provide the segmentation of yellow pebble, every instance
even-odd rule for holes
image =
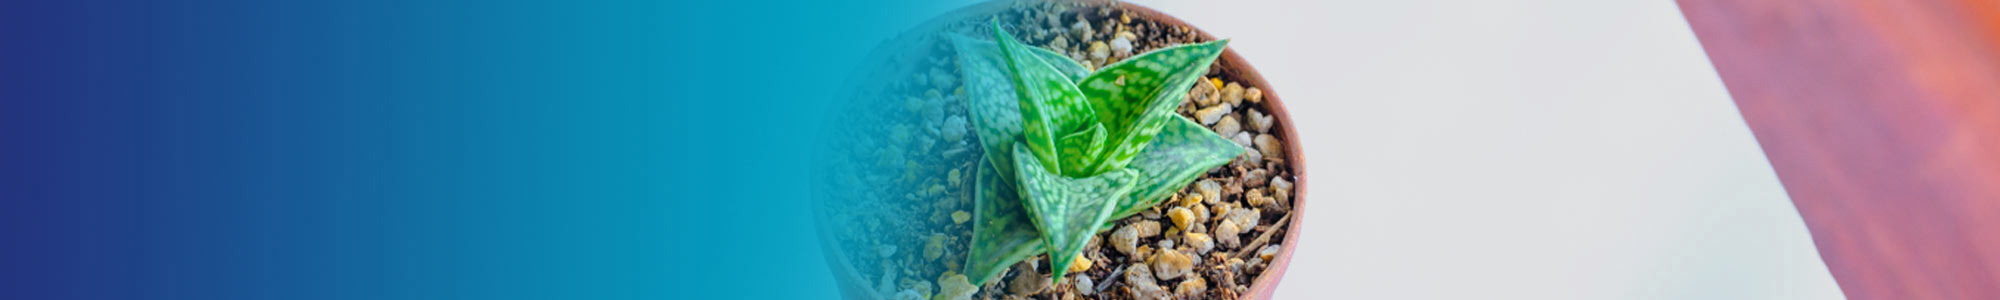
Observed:
[[[1189,206],[1194,205],[1200,203],[1204,200],[1203,196],[1196,194],[1191,194],[1185,197],[1182,197],[1179,203],[1182,206]]]
[[[1093,265],[1092,261],[1083,256],[1085,255],[1079,254],[1072,262],[1067,270],[1068,273],[1076,273],[1089,270]]]
[[[1178,228],[1188,228],[1195,217],[1192,211],[1185,207],[1175,207],[1168,211],[1168,215]]]

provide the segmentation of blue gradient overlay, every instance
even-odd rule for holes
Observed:
[[[83,1],[0,1],[0,227],[0,299],[812,299],[837,297],[808,217],[805,150],[827,115],[826,101],[874,44],[926,17],[896,9],[917,4],[828,1],[725,1],[690,3],[639,1]]]

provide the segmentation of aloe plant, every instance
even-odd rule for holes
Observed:
[[[1060,281],[1092,235],[1109,228],[1111,221],[1144,211],[1206,172],[1242,154],[1246,149],[1174,112],[1194,84],[1225,48],[1226,40],[1169,47],[1139,54],[1093,71],[1061,54],[1018,42],[995,22],[993,42],[962,36],[951,37],[965,84],[967,105],[985,155],[976,177],[974,234],[964,271],[979,285],[998,277],[1008,266],[1043,252],[1049,254],[1054,279]]]

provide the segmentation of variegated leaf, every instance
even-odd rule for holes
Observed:
[[[1057,147],[1061,168],[1061,175],[1071,177],[1086,177],[1094,175],[1092,167],[1103,150],[1103,146],[1107,139],[1108,130],[1101,123],[1092,125],[1086,130],[1073,132],[1059,139]]]
[[[986,153],[1001,154],[986,156],[1004,182],[1010,184],[1015,183],[1011,152],[1012,146],[1022,134],[1019,102],[998,43],[952,33],[949,38],[957,53],[960,77],[965,83],[964,101],[982,147]],[[1064,55],[1044,48],[1032,47],[1031,52],[1073,80],[1081,80],[1091,71]]]
[[[975,215],[972,238],[964,270],[974,285],[983,285],[989,280],[995,279],[1010,266],[1033,255],[1045,252],[1040,233],[1030,219],[1018,196],[1018,191],[1013,185],[1003,182],[992,166],[981,163],[978,168],[975,185]],[[998,153],[988,153],[988,155],[1003,155]],[[1005,152],[1011,155],[1012,151]]]
[[[957,54],[960,77],[964,83],[965,94],[963,98],[976,133],[989,162],[1005,183],[1012,184],[1014,179],[1012,148],[1022,130],[1019,104],[998,43],[980,40],[960,35],[953,35],[951,39]]]
[[[1029,149],[1051,173],[1061,173],[1062,167],[1058,156],[1057,139],[1074,131],[1087,130],[1091,124],[1097,123],[1097,117],[1089,102],[1071,79],[1061,71],[1034,54],[1034,48],[1020,43],[1004,30],[1000,29],[997,20],[993,26],[997,41],[1000,45],[1019,102],[1023,139]]]
[[[1134,171],[1143,179],[1119,204],[1111,219],[1116,220],[1144,211],[1186,186],[1210,169],[1226,164],[1236,157],[1244,153],[1246,149],[1219,135],[1191,119],[1176,114],[1170,115],[1168,122],[1150,144],[1125,169]]]
[[[1074,82],[1080,82],[1090,74],[1091,70],[1082,65],[1078,62],[1065,55],[1045,48],[1035,47],[1031,47],[1033,53],[1047,63],[1054,67],[1069,78]]]
[[[1077,85],[1095,110],[1097,117],[1111,129],[1107,149],[1097,163],[1096,170],[1101,171],[1123,168],[1139,153],[1149,145],[1150,141],[1169,120],[1192,86],[1222,52],[1228,40],[1176,46],[1152,51],[1103,67],[1091,74]]]
[[[1057,282],[1061,282],[1067,267],[1083,249],[1088,240],[1102,227],[1118,204],[1132,190],[1137,177],[1134,171],[1121,169],[1085,178],[1073,178],[1043,171],[1044,169],[1025,146],[1017,146],[1015,151],[1020,194],[1029,213],[1031,222],[1039,229],[1051,260],[1050,265]]]

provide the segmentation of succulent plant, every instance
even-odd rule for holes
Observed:
[[[993,43],[966,36],[952,36],[965,86],[967,106],[986,156],[976,178],[974,233],[964,273],[981,285],[999,276],[1009,266],[1040,253],[1048,253],[1056,282],[1060,281],[1093,234],[1109,228],[1110,222],[1148,209],[1206,172],[1242,154],[1245,148],[1174,112],[1193,85],[1222,52],[1227,40],[1174,46],[1143,53],[1092,71],[1062,54],[1020,43],[995,23]]]

